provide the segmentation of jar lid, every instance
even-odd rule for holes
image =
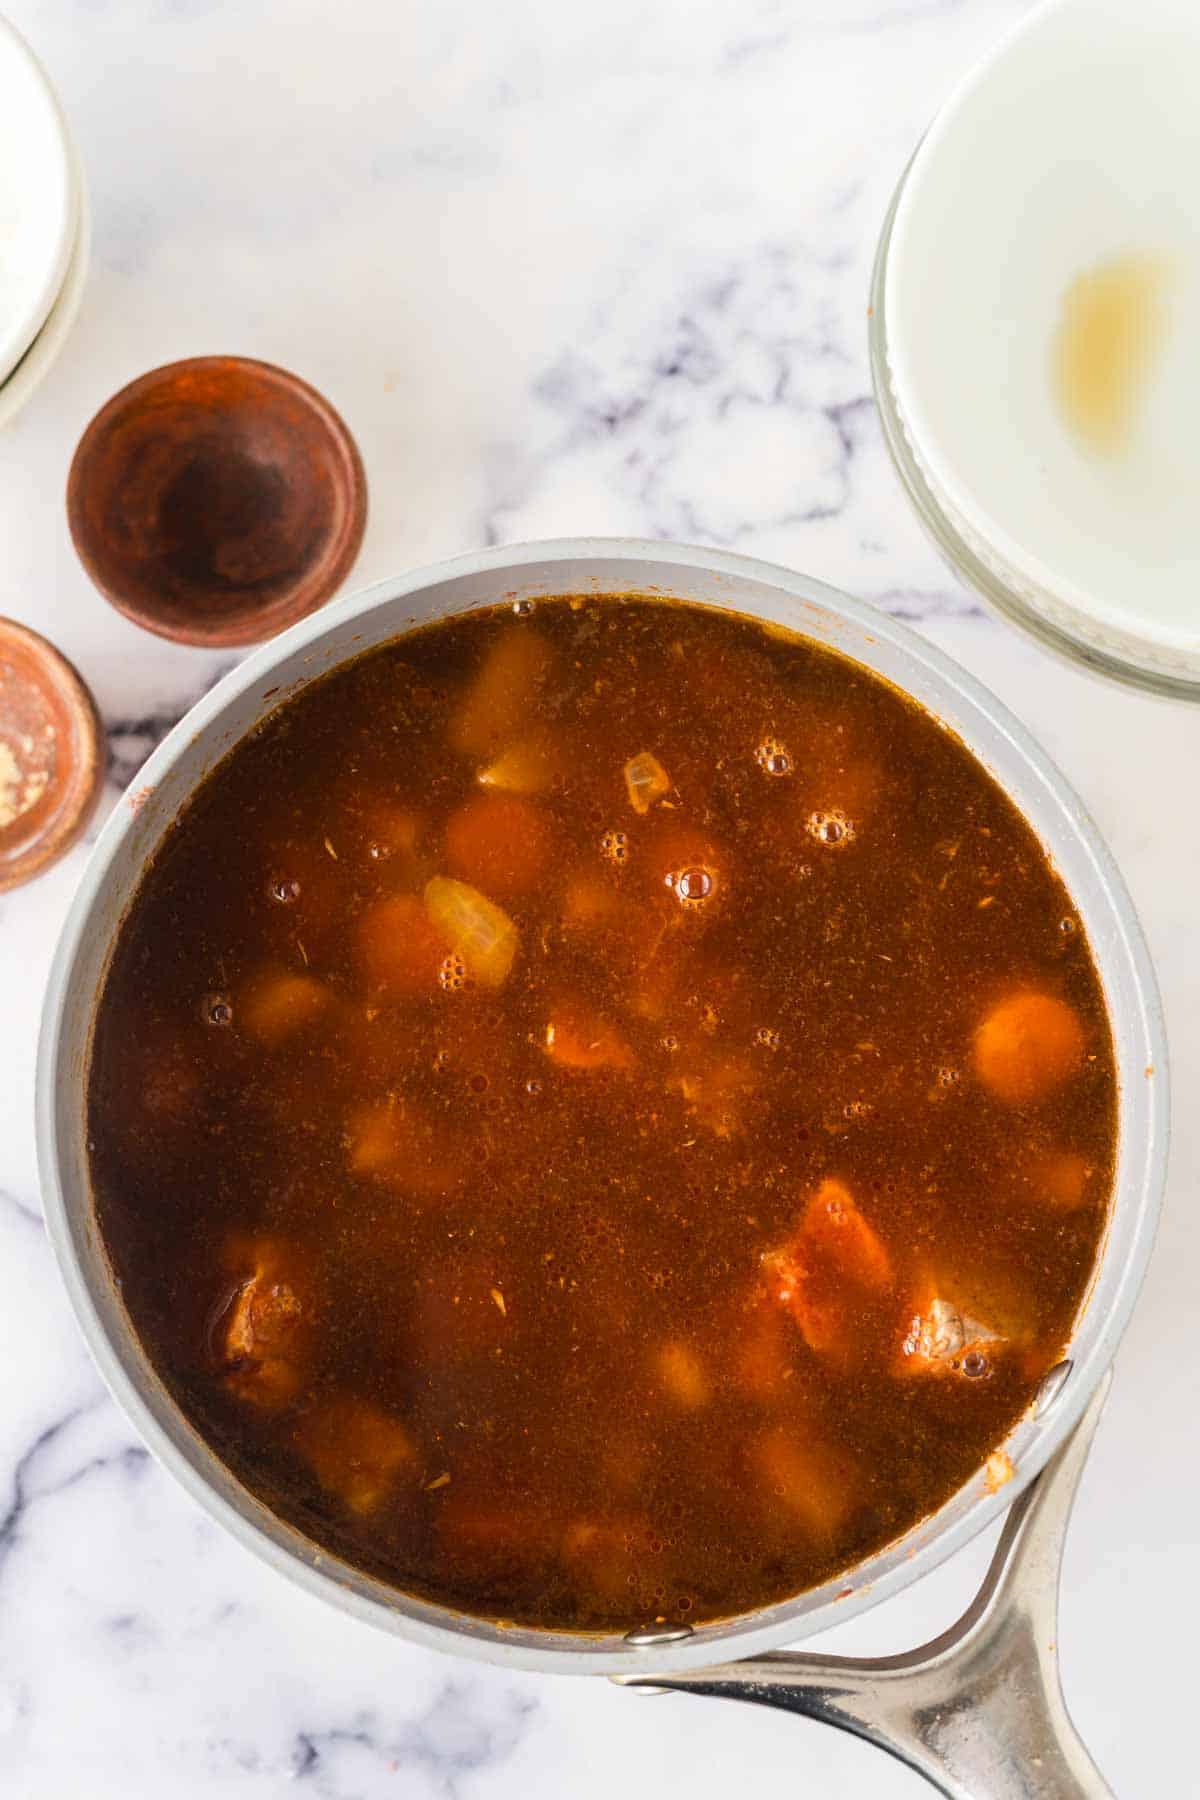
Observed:
[[[58,860],[82,833],[97,803],[103,778],[102,731],[93,697],[73,666],[42,636],[11,620],[0,618],[0,891],[25,883]]]

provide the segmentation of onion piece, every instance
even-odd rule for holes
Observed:
[[[671,779],[658,759],[650,752],[644,751],[629,760],[624,767],[624,775],[630,803],[638,814],[646,814],[655,800],[661,799],[672,787]]]
[[[440,876],[431,879],[423,890],[426,912],[431,922],[463,959],[471,976],[485,986],[500,987],[510,971],[518,946],[518,933],[510,917],[475,888],[462,881]]]

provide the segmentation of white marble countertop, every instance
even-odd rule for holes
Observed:
[[[1200,1795],[1194,1751],[1191,1609],[1200,1590],[1200,1360],[1192,1340],[1200,1233],[1195,1205],[1200,1019],[1193,930],[1199,863],[1191,788],[1200,716],[1105,687],[1053,662],[984,614],[926,546],[887,464],[868,392],[864,302],[874,239],[892,186],[924,123],[960,72],[1023,11],[1023,0],[440,0],[7,0],[7,9],[51,67],[81,142],[95,211],[94,268],[77,329],[48,383],[0,441],[0,607],[57,640],[96,688],[113,753],[107,801],[228,660],[159,643],[119,619],[91,590],[70,549],[61,497],[72,446],[95,406],[138,371],[183,354],[246,351],[292,366],[333,397],[359,438],[371,482],[372,515],[356,581],[489,541],[587,531],[682,537],[736,547],[804,568],[908,618],[997,690],[1056,756],[1097,814],[1140,904],[1166,993],[1178,1116],[1166,1224],[1083,1487],[1068,1548],[1061,1641],[1066,1687],[1080,1725],[1121,1796]],[[886,1800],[929,1790],[866,1746],[781,1715],[679,1697],[650,1702],[599,1683],[500,1675],[376,1636],[290,1589],[222,1534],[150,1460],[100,1385],[71,1318],[41,1229],[32,1127],[33,1054],[42,989],[56,931],[85,859],[82,847],[35,885],[0,898],[0,1783],[5,1796],[257,1800],[292,1783],[322,1800],[719,1795],[738,1789]],[[947,1623],[984,1565],[980,1543],[932,1578],[839,1633],[836,1648],[896,1650]]]

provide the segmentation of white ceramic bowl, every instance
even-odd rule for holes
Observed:
[[[68,918],[49,980],[38,1058],[37,1137],[46,1222],[72,1302],[102,1373],[152,1450],[207,1510],[276,1569],[359,1618],[438,1649],[547,1672],[621,1674],[695,1668],[795,1641],[844,1621],[927,1572],[999,1514],[1066,1440],[1113,1355],[1146,1268],[1159,1208],[1167,1144],[1167,1077],[1161,1008],[1145,944],[1121,877],[1080,802],[1020,724],[970,676],[899,623],[807,577],[731,554],[648,542],[591,538],[489,550],[393,579],[325,607],[253,654],[193,708],[155,752],[101,834]],[[904,690],[955,731],[1007,791],[1040,838],[1069,890],[1097,961],[1113,1026],[1120,1084],[1118,1165],[1112,1214],[1102,1257],[1068,1352],[1070,1364],[1044,1405],[1019,1423],[1007,1443],[1016,1478],[994,1494],[979,1472],[939,1512],[863,1563],[794,1598],[741,1617],[677,1632],[671,1642],[505,1628],[405,1595],[314,1545],[249,1494],[195,1432],[157,1378],[133,1332],[109,1269],[95,1221],[88,1174],[85,1085],[95,1004],[117,933],[149,859],[209,769],[286,698],[339,664],[422,623],[501,602],[572,592],[672,595],[778,623],[842,652]]]
[[[60,355],[77,317],[86,286],[91,238],[90,211],[82,171],[76,158],[79,201],[76,236],[62,285],[44,325],[17,365],[0,386],[0,429],[15,419],[47,376]]]
[[[1051,649],[1105,676],[1176,697],[1200,700],[1200,561],[1192,469],[1200,348],[1192,322],[1200,289],[1200,9],[1194,0],[1040,0],[958,86],[935,118],[901,179],[881,236],[873,283],[870,334],[875,393],[889,451],[919,516],[956,571],[1005,616]],[[1129,443],[1098,452],[1063,415],[1058,357],[1067,297],[1079,280],[1124,260],[1158,270],[1166,319],[1150,375],[1140,382]],[[1120,329],[1104,354],[1110,369],[1121,367]]]
[[[78,170],[64,116],[48,77],[27,44],[9,23],[0,17],[0,382],[11,374],[42,329],[61,291],[77,238],[80,200]]]

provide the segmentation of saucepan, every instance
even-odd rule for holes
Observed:
[[[47,1222],[71,1299],[103,1376],[152,1451],[210,1513],[282,1574],[355,1616],[426,1646],[514,1668],[610,1676],[628,1684],[683,1687],[807,1711],[885,1744],[953,1796],[1102,1794],[1107,1791],[1072,1731],[1060,1695],[1052,1645],[1058,1546],[1109,1366],[1150,1257],[1165,1169],[1168,1107],[1164,1029],[1153,972],[1134,910],[1114,863],[1076,795],[1018,722],[971,677],[896,621],[801,574],[713,550],[622,540],[576,539],[480,552],[378,584],[327,607],[251,655],[192,710],[155,752],[101,834],[68,919],[51,973],[39,1051],[37,1131]],[[566,592],[632,592],[686,598],[790,628],[849,656],[911,695],[970,746],[1031,823],[1071,893],[1099,967],[1114,1032],[1120,1085],[1118,1166],[1111,1218],[1098,1266],[1066,1357],[1044,1380],[1036,1402],[1006,1442],[1014,1478],[992,1493],[981,1472],[930,1518],[854,1569],[787,1601],[721,1622],[590,1636],[500,1626],[407,1596],[316,1547],[250,1495],[194,1432],[151,1368],[131,1328],[98,1235],[87,1171],[84,1083],[95,1004],[120,921],[161,839],[213,764],[289,695],[370,647],[426,622],[494,603]],[[775,1652],[858,1614],[930,1571],[1008,1508],[1008,1521],[986,1587],[959,1626],[922,1652],[868,1664]]]

